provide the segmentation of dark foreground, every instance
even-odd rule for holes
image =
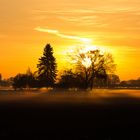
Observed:
[[[41,94],[34,95],[30,94],[25,95],[19,95],[12,97],[15,95],[2,95],[0,101],[0,140],[5,138],[14,139],[33,139],[44,140],[42,139],[50,140],[54,139],[59,140],[79,140],[77,139],[86,140],[90,139],[95,140],[101,139],[104,140],[118,140],[122,139],[125,140],[132,139],[130,140],[140,139],[140,105],[139,90],[134,92],[139,96],[134,96],[134,97],[124,93],[119,96],[119,90],[118,93],[112,93],[116,95],[114,96],[110,93],[108,93],[112,96],[89,97],[92,95],[83,95],[83,92],[81,96],[77,95],[57,95],[53,93]]]

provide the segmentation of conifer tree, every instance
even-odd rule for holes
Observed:
[[[37,66],[38,70],[38,74],[39,86],[42,87],[52,87],[54,84],[55,83],[57,70],[56,71],[57,66],[55,57],[53,55],[53,49],[50,44],[47,44],[44,49],[43,55],[40,59],[39,57],[39,62]]]

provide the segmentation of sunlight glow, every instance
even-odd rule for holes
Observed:
[[[85,47],[80,48],[79,53],[83,54],[82,53],[84,54],[94,50],[95,50],[99,49],[95,46],[87,45],[83,46]]]
[[[80,41],[84,44],[91,44],[92,40],[88,38],[80,38]]]
[[[81,61],[82,65],[86,68],[89,68],[90,67],[92,63],[91,58],[90,58],[86,56],[82,61],[82,63]]]
[[[87,45],[86,46],[79,50],[80,55],[81,54],[84,54],[85,58],[84,57],[81,61],[82,64],[86,69],[90,67],[92,63],[91,57],[89,56],[89,52],[92,51],[99,49],[95,46]]]

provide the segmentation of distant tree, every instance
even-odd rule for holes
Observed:
[[[13,81],[14,77],[11,77],[7,79],[6,80],[10,88],[13,84]]]
[[[118,75],[113,74],[109,74],[107,77],[107,86],[111,87],[114,86],[121,84],[120,83],[120,79]]]
[[[38,71],[37,70],[38,74],[38,79],[41,87],[50,87],[54,85],[56,79],[57,73],[56,75],[57,71],[56,69],[57,67],[56,60],[54,56],[53,55],[53,49],[50,44],[47,44],[44,49],[43,55],[40,59],[39,57],[39,64],[37,65]]]
[[[26,74],[18,74],[13,78],[12,79],[12,85],[14,89],[21,89],[25,88],[29,89],[35,87],[37,87],[38,83],[38,82],[34,75],[30,70],[31,69],[28,69]]]
[[[95,76],[94,81],[93,84],[94,82],[94,87],[102,88],[103,87],[107,87],[107,78],[105,74],[105,77],[96,77]]]
[[[127,83],[128,86],[131,87],[140,87],[140,80],[128,80]]]
[[[90,87],[92,90],[94,83],[94,82],[96,78],[101,79],[107,79],[107,74],[109,73],[113,73],[115,69],[115,66],[113,58],[111,54],[107,53],[103,53],[99,50],[98,49],[94,50],[85,50],[79,49],[72,57],[76,65],[76,69],[77,71],[81,76],[84,82],[84,86],[86,89]]]
[[[83,82],[80,75],[77,73],[72,72],[71,68],[70,70],[65,70],[61,76],[59,82],[57,83],[58,87],[63,88],[82,88]]]
[[[27,88],[38,87],[38,80],[36,78],[34,72],[33,74],[30,68],[28,68],[25,75],[26,77],[26,86]]]
[[[14,89],[21,89],[26,88],[27,84],[27,76],[24,74],[17,74],[13,79],[13,84],[12,85]]]
[[[121,87],[127,87],[128,86],[128,82],[126,81],[121,81],[120,84]]]

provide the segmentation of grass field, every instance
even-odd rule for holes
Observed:
[[[22,91],[2,90],[0,92],[0,139],[6,138],[23,139],[29,138],[32,139],[43,139],[44,136],[46,140],[47,139],[96,139],[102,139],[106,140],[115,139],[140,139],[139,133],[140,129],[140,90],[118,90],[96,89],[92,91],[83,91],[53,90],[47,91],[49,90]]]

